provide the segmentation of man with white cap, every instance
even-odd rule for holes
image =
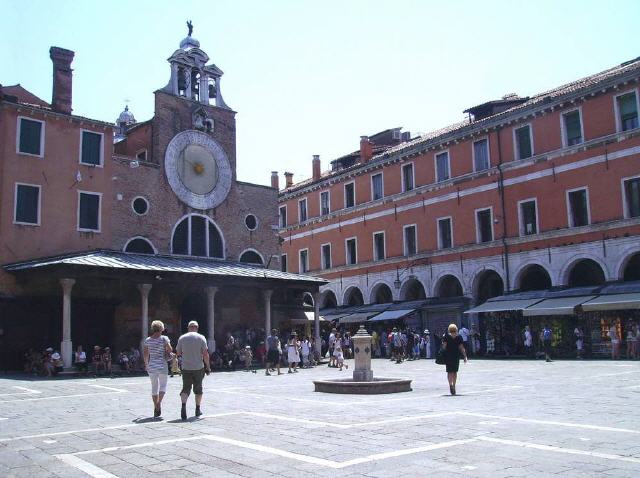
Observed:
[[[202,382],[206,372],[207,376],[210,372],[210,364],[209,355],[206,338],[198,332],[199,323],[191,320],[188,324],[188,332],[179,338],[176,349],[177,353],[182,356],[182,373],[183,387],[180,395],[182,403],[181,412],[181,420],[187,420],[186,403],[192,388],[194,393],[196,406],[195,413],[196,418],[202,414],[200,407],[203,395]]]

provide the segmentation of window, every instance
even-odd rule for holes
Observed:
[[[287,226],[287,211],[286,206],[280,206],[279,211],[279,228],[283,228]]]
[[[256,216],[252,214],[248,214],[245,218],[245,225],[248,230],[252,231],[256,230],[258,223]]]
[[[402,166],[402,189],[404,192],[413,190],[415,186],[414,183],[414,174],[413,163],[409,163]]]
[[[344,200],[345,208],[355,207],[355,186],[353,182],[344,185]]]
[[[136,160],[140,161],[144,161],[143,162],[147,160],[147,149],[140,151],[137,153],[136,154]]]
[[[141,237],[137,237],[129,240],[125,246],[124,252],[136,253],[145,254],[155,254],[155,250],[152,244],[145,238]]]
[[[436,182],[444,181],[450,178],[449,157],[448,151],[440,153],[435,156],[436,168]]]
[[[346,257],[346,265],[353,265],[357,264],[357,242],[356,238],[350,238],[345,241]]]
[[[324,216],[330,213],[330,200],[329,191],[324,191],[320,193],[320,215]]]
[[[377,232],[373,234],[373,255],[374,261],[381,261],[385,259],[385,236],[384,232]]]
[[[223,238],[218,228],[212,220],[205,216],[193,214],[183,218],[178,223],[174,229],[172,237],[171,249],[173,254],[187,255],[207,257],[224,258],[224,243]]]
[[[531,133],[531,128],[529,124],[514,130],[514,134],[515,154],[516,159],[523,159],[531,157],[533,154],[532,140]]]
[[[452,226],[451,217],[438,219],[438,249],[447,249],[453,246],[452,230]]]
[[[253,264],[264,265],[263,259],[261,255],[257,251],[249,249],[245,251],[241,254],[239,258],[239,262],[244,263]]]
[[[40,225],[40,185],[35,185],[21,184],[17,183],[15,190],[15,200],[14,223],[19,224]]]
[[[561,114],[562,121],[561,125],[563,134],[563,141],[565,146],[570,146],[582,143],[583,141],[581,114],[579,109]]]
[[[299,251],[299,271],[301,274],[305,273],[309,271],[308,251],[309,250],[305,249]]]
[[[83,164],[98,166],[102,165],[102,134],[91,132],[92,131],[81,130],[81,157],[80,162]]]
[[[383,198],[384,195],[383,190],[383,177],[382,173],[378,173],[371,176],[372,200],[377,200]]]
[[[616,103],[618,127],[618,131],[625,131],[638,128],[638,106],[636,92],[631,92],[620,95],[615,98]]]
[[[44,148],[44,122],[36,120],[19,117],[18,120],[18,131],[17,152],[19,153],[32,155],[42,157]]]
[[[626,212],[625,217],[640,217],[640,177],[628,179],[623,181],[623,185],[625,198],[625,206]]]
[[[78,230],[83,231],[87,231],[100,232],[100,211],[101,193],[79,192],[78,219]]]
[[[298,201],[299,211],[299,222],[305,222],[307,219],[307,201],[305,197],[304,199]]]
[[[483,171],[489,169],[489,156],[488,139],[481,139],[473,143],[473,150],[474,172]]]
[[[134,212],[138,215],[144,215],[148,212],[148,208],[149,206],[148,202],[144,197],[138,196],[132,201],[132,208]]]
[[[287,267],[288,269],[287,262],[287,254],[282,254],[281,257],[280,264],[280,268],[282,272],[287,272]]]
[[[476,210],[476,220],[477,242],[480,243],[489,242],[493,240],[492,213],[491,208]]]
[[[519,202],[520,235],[523,236],[528,235],[537,234],[538,230],[537,219],[537,205],[535,199],[530,199],[528,200],[524,200]]]
[[[331,254],[331,245],[329,244],[324,244],[321,246],[322,268],[323,270],[329,269],[332,267]]]
[[[567,191],[567,197],[569,221],[569,227],[578,227],[588,225],[590,222],[589,218],[588,201],[587,189],[579,189],[575,190]]]
[[[411,256],[416,254],[417,250],[416,229],[416,225],[409,225],[403,227],[404,235],[404,256]]]

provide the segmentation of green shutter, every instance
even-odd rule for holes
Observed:
[[[40,144],[42,123],[26,119],[20,119],[20,137],[19,152],[36,155],[40,155],[41,151]]]
[[[618,98],[620,114],[623,120],[637,115],[637,109],[635,93],[631,93]]]
[[[582,135],[581,128],[580,115],[578,111],[574,111],[564,115],[566,134],[566,140],[568,145],[578,144],[582,142]]]
[[[517,141],[518,145],[518,159],[524,159],[532,156],[531,140],[530,135],[530,126],[526,126],[516,130]]]
[[[15,217],[16,222],[32,224],[38,224],[38,218],[39,188],[34,186],[22,185],[17,185]]]
[[[85,164],[100,165],[101,135],[93,132],[83,131],[82,138],[82,155],[81,162]]]

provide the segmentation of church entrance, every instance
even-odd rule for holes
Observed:
[[[207,309],[206,296],[203,292],[199,294],[195,293],[187,295],[183,300],[180,310],[180,330],[178,335],[181,335],[187,332],[187,326],[190,321],[193,320],[197,321],[199,325],[199,332],[206,335],[207,325]]]

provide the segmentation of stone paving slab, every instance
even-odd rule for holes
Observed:
[[[203,476],[358,477],[425,476],[435,473],[468,477],[573,476],[640,476],[640,414],[636,413],[640,390],[640,364],[636,362],[574,361],[548,363],[537,361],[473,361],[461,367],[457,397],[449,396],[444,369],[425,359],[396,365],[387,360],[373,360],[374,375],[413,379],[412,392],[371,397],[314,393],[312,380],[351,376],[351,372],[322,367],[279,376],[233,372],[215,373],[205,379],[204,417],[183,422],[179,418],[180,377],[170,378],[161,421],[151,418],[150,388],[147,377],[91,378],[36,380],[26,377],[0,377],[0,476],[35,478],[41,476],[87,477]],[[193,401],[187,410],[193,415]]]

